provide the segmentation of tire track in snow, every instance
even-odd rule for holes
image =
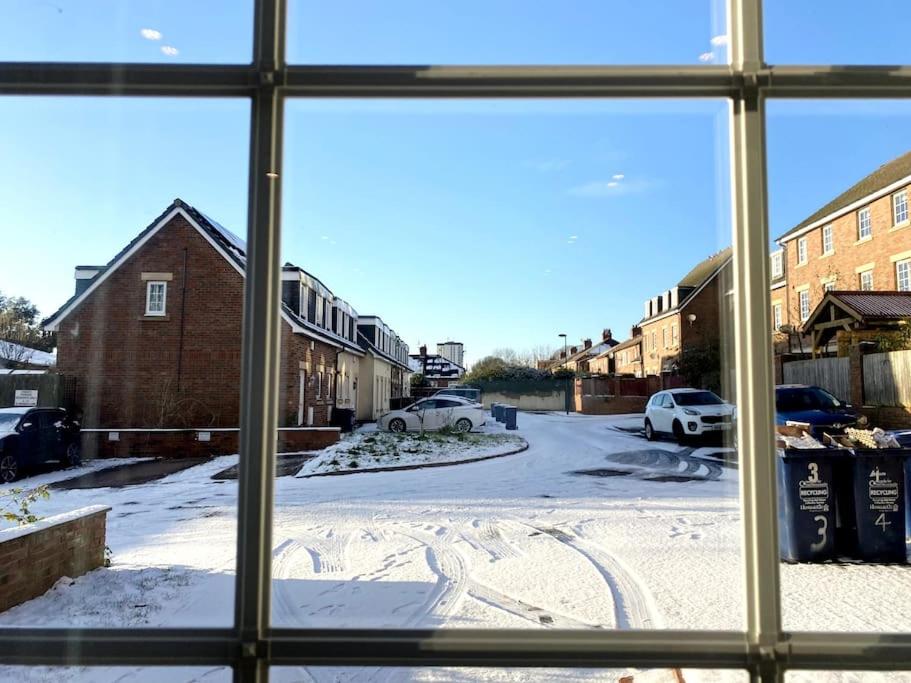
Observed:
[[[599,573],[611,592],[613,598],[615,628],[624,630],[657,628],[657,620],[651,606],[652,601],[646,589],[607,551],[585,539],[553,528],[541,528],[525,523],[528,528],[551,538],[574,551]]]

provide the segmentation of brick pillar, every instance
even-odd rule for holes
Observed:
[[[850,403],[856,407],[860,407],[864,405],[864,400],[863,357],[860,346],[856,344],[850,348],[849,359]]]

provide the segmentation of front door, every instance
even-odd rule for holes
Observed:
[[[297,420],[297,425],[301,427],[304,423],[305,415],[306,381],[306,370],[300,370],[299,377],[299,400]]]

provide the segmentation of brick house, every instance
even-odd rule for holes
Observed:
[[[722,324],[731,325],[731,315],[721,316],[718,311],[731,309],[730,295],[732,290],[731,248],[727,248],[699,263],[672,288],[646,301],[644,307],[644,318],[640,321],[642,369],[644,375],[672,374],[676,372],[680,355],[688,349],[717,344],[732,332],[720,330]]]
[[[239,421],[242,310],[244,295],[245,245],[240,238],[178,198],[104,266],[77,268],[75,294],[44,322],[45,329],[58,333],[58,370],[76,379],[76,401],[82,413],[83,428],[96,430],[151,431],[207,428],[206,439],[217,431],[234,432],[234,449]],[[326,427],[333,402],[332,388],[339,352],[363,353],[349,338],[334,332],[324,316],[321,321],[297,304],[289,289],[281,311],[281,369],[279,426],[291,428],[304,424]]]
[[[613,346],[600,354],[590,361],[589,366],[592,373],[604,375],[625,375],[637,377],[643,377],[642,338],[641,329],[637,326],[633,326],[630,338]]]
[[[563,352],[559,351],[560,357],[550,365],[551,372],[564,368],[576,373],[586,373],[595,371],[590,366],[591,362],[602,353],[606,352],[619,344],[613,337],[610,329],[604,329],[601,336],[601,340],[595,345],[590,338],[584,339],[581,347],[572,346],[567,357],[562,356]],[[603,361],[598,365],[603,366]]]
[[[783,323],[800,328],[828,291],[911,291],[911,221],[909,217],[909,194],[911,186],[911,151],[880,167],[775,240],[781,247],[782,276],[772,282],[773,325],[777,314]]]

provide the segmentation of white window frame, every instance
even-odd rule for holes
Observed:
[[[676,322],[671,325],[671,343],[672,347],[676,347],[678,345],[679,341],[678,326]]]
[[[859,281],[858,287],[862,291],[873,291],[875,287],[874,280],[874,271],[872,268],[858,273]],[[865,286],[865,279],[869,279],[869,286]]]
[[[893,226],[904,225],[909,219],[908,202],[906,190],[902,190],[892,195]]]
[[[783,265],[784,262],[783,257],[783,252],[780,250],[771,254],[770,261],[772,278],[775,279],[780,278],[783,274],[784,270]]]
[[[806,237],[802,237],[797,240],[797,261],[798,265],[802,265],[807,263],[808,259],[808,246]]]
[[[822,283],[823,288],[823,292],[826,293],[835,289],[836,285],[836,280],[830,280]]]
[[[896,290],[901,291],[911,291],[911,259],[903,259],[895,263],[896,280]]]
[[[822,227],[822,255],[828,255],[834,253],[834,229],[832,224],[830,224]]]
[[[858,242],[872,238],[872,217],[870,207],[869,206],[858,209],[857,213],[857,222]]]
[[[810,294],[809,289],[803,289],[798,292],[799,316],[801,322],[805,322],[809,317],[810,313]]]
[[[167,314],[167,281],[154,280],[147,282],[146,293],[145,316],[150,317],[165,317]],[[152,294],[153,288],[157,288],[159,285],[162,289],[161,304],[161,310],[154,310],[151,308],[152,302]]]
[[[779,303],[774,303],[772,307],[773,327],[775,331],[779,330],[782,324],[782,318],[783,306],[781,302],[777,302]]]
[[[247,99],[251,103],[246,277],[243,321],[240,461],[234,625],[218,629],[86,630],[0,628],[0,656],[5,662],[52,666],[225,665],[234,668],[235,681],[268,682],[270,665],[350,665],[352,652],[364,666],[555,666],[748,669],[754,681],[779,681],[785,670],[844,669],[902,670],[908,668],[911,635],[899,633],[785,633],[781,625],[774,442],[771,433],[771,335],[750,334],[769,325],[767,192],[765,146],[765,102],[777,98],[823,98],[908,97],[911,92],[911,68],[884,65],[846,71],[835,65],[768,65],[763,56],[761,0],[729,0],[726,25],[731,64],[565,68],[477,66],[286,66],[284,56],[286,24],[284,0],[253,0],[253,60],[242,64],[94,64],[19,63],[0,69],[0,87],[6,95],[194,96],[204,92]],[[283,136],[282,108],[287,97],[490,97],[502,97],[703,98],[726,98],[729,108],[734,273],[739,284],[732,298],[736,321],[733,336],[740,450],[741,517],[743,521],[744,629],[733,633],[663,630],[632,632],[456,629],[327,631],[319,629],[273,629],[270,624],[273,480],[275,467],[274,404],[279,379],[278,344],[273,344],[281,310],[280,201]]]

